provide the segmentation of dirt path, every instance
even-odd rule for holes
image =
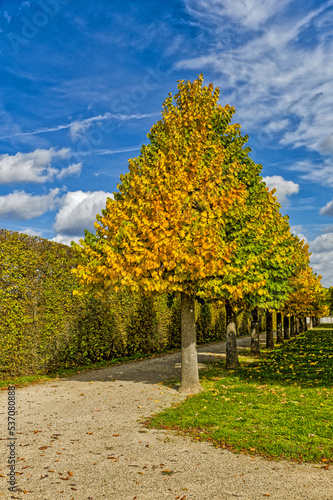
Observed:
[[[0,498],[40,500],[95,500],[110,499],[114,500],[207,499],[229,500],[234,499],[255,500],[264,498],[294,500],[302,499],[333,500],[333,469],[326,470],[312,465],[301,465],[284,462],[270,462],[260,458],[239,455],[160,430],[146,430],[140,422],[155,412],[183,399],[174,389],[159,385],[165,380],[180,375],[180,352],[161,357],[78,374],[72,377],[16,389],[17,411],[16,417],[17,435],[16,447],[19,458],[17,468],[20,492],[8,493],[6,460],[8,455],[7,438],[7,391],[0,391],[1,437]],[[225,347],[224,342],[198,348],[200,366],[221,355]],[[249,344],[249,338],[241,338],[238,344],[244,347]]]

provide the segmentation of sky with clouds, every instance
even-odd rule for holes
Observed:
[[[267,185],[276,188],[283,214],[289,214],[292,231],[310,244],[312,268],[322,274],[324,286],[333,285],[333,0],[171,0],[167,2],[116,0],[0,0],[0,227],[41,236],[66,244],[83,236],[85,228],[92,230],[96,216],[105,206],[106,198],[116,191],[119,175],[126,172],[128,159],[137,155],[151,126],[159,119],[163,101],[170,92],[177,92],[177,79],[193,80],[201,72],[207,84],[211,82],[220,88],[220,103],[236,106],[235,119],[249,137],[252,158],[263,166],[262,175]]]

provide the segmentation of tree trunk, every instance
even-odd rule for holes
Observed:
[[[227,325],[226,332],[226,369],[237,369],[240,365],[238,358],[237,344],[237,340],[236,338],[237,334],[236,327],[236,320],[235,315],[230,304],[228,300],[226,302],[226,321]]]
[[[266,347],[273,350],[274,346],[273,327],[273,321],[272,312],[267,310],[266,313]]]
[[[295,335],[298,335],[299,333],[299,318],[297,317],[295,317]]]
[[[304,317],[303,320],[303,331],[306,332],[308,330],[307,325],[306,317]]]
[[[302,334],[305,330],[304,323],[304,318],[303,316],[299,318],[300,329],[299,327],[300,334],[301,332]]]
[[[273,328],[273,338],[277,338],[277,322],[276,313],[275,310],[272,314]]]
[[[310,316],[309,330],[310,329],[312,329],[314,325],[313,322],[313,317]]]
[[[277,326],[277,343],[281,344],[284,341],[282,329],[282,316],[280,312],[278,312],[276,316]]]
[[[295,336],[295,317],[292,315],[290,318],[290,336],[293,337]]]
[[[251,355],[256,356],[260,356],[260,347],[259,326],[258,308],[257,307],[251,311],[252,316],[251,327]]]
[[[290,338],[290,317],[289,317],[285,315],[284,318],[283,326],[284,328],[284,338],[285,340],[289,340]]]
[[[189,295],[184,292],[181,292],[181,359],[181,382],[179,390],[180,393],[194,394],[203,390],[199,380],[196,339],[195,318],[195,300],[193,295]]]

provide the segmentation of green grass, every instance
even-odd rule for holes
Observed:
[[[259,454],[263,456],[276,459],[283,458],[296,461],[318,462],[326,468],[333,459],[333,415],[332,360],[333,332],[326,329],[321,331],[317,328],[290,340],[252,363],[246,363],[237,371],[226,371],[221,364],[215,364],[209,371],[201,373],[201,382],[206,391],[189,398],[179,405],[168,409],[146,421],[147,426],[174,430],[191,435],[196,439],[210,441],[216,445],[240,453]]]
[[[266,353],[261,359],[238,371],[239,376],[243,379],[264,382],[277,382],[285,384],[296,383],[300,385],[312,387],[317,386],[327,387],[333,385],[333,331],[327,330],[312,329],[297,337],[295,337],[271,351]]]

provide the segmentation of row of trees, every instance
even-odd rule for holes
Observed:
[[[73,297],[73,291],[79,288],[78,280],[71,270],[79,264],[80,256],[73,248],[38,237],[0,229],[0,378],[51,372],[55,370],[117,358],[158,352],[180,346],[180,296],[171,302],[166,293],[150,298],[139,292],[120,292],[109,293],[101,300],[92,294]],[[225,334],[225,309],[222,303],[202,303],[196,302],[196,323],[198,343],[206,343],[222,339]],[[250,314],[246,312],[238,318],[239,334],[247,333]]]
[[[149,144],[142,146],[139,157],[129,160],[129,172],[121,176],[117,194],[107,200],[106,207],[97,218],[95,235],[86,231],[85,237],[76,248],[85,260],[75,271],[86,291],[94,291],[102,296],[109,290],[125,289],[153,294],[168,293],[171,297],[179,292],[181,296],[182,370],[180,392],[194,393],[201,390],[198,373],[194,308],[195,297],[205,301],[224,301],[227,315],[227,367],[232,368],[238,365],[236,334],[236,317],[242,311],[252,311],[253,321],[252,328],[253,350],[259,349],[258,308],[268,310],[268,325],[270,311],[278,311],[288,316],[317,316],[322,314],[322,300],[324,292],[319,279],[310,268],[308,246],[291,232],[287,216],[282,216],[274,191],[269,191],[260,175],[262,167],[249,157],[248,136],[241,136],[240,125],[231,123],[235,108],[218,104],[219,90],[211,84],[203,87],[203,75],[193,82],[179,81],[177,94],[168,96],[163,105],[162,118],[152,128],[148,135]]]

